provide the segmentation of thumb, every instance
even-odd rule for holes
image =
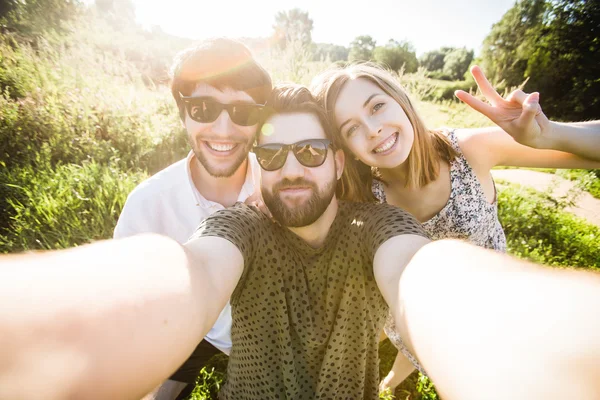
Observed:
[[[532,122],[537,115],[541,113],[541,108],[539,104],[539,92],[533,92],[527,96],[523,102],[523,110],[521,116],[523,123],[528,124]]]

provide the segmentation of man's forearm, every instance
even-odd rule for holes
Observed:
[[[600,304],[600,276],[596,273],[542,267],[458,241],[438,241],[423,247],[405,269],[399,283],[398,305],[394,307],[397,326],[406,344],[415,354],[435,383],[444,399],[480,399],[483,392],[488,399],[573,398],[600,398],[600,320],[596,317]]]
[[[552,122],[548,138],[545,140],[544,147],[550,149],[568,152],[592,160],[600,161],[600,121],[589,121],[591,122],[568,123],[562,123]]]
[[[122,240],[97,243],[71,250],[0,258],[0,349],[0,398],[35,398],[42,392],[45,399],[79,398],[94,399],[140,398],[172,373],[190,354],[212,324],[202,304],[204,295],[211,288],[203,288],[202,269],[189,266],[188,255],[181,246],[172,240],[154,235],[142,235]]]

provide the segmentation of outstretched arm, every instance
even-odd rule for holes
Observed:
[[[596,317],[600,304],[600,274],[592,272],[553,269],[532,264],[459,241],[437,241],[422,247],[404,269],[398,283],[397,298],[391,298],[398,328],[405,342],[418,358],[434,382],[443,399],[480,399],[484,392],[487,399],[576,398],[600,398],[600,320]]]
[[[172,373],[189,355],[214,322],[240,277],[243,266],[242,254],[229,241],[216,238],[199,238],[183,247],[170,239],[156,235],[141,235],[117,241],[107,241],[62,251],[0,257],[0,349],[0,398],[36,398],[42,393],[46,399],[80,398],[91,399],[139,399]],[[224,273],[220,276],[228,279],[216,279],[216,266]]]
[[[486,103],[463,91],[457,91],[456,96],[472,108],[487,117],[515,139],[516,143],[535,149],[544,150],[555,150],[570,153],[591,160],[600,161],[600,121],[573,123],[559,123],[551,121],[544,114],[539,103],[539,93],[535,92],[530,94],[517,90],[511,93],[506,99],[499,95],[487,79],[482,70],[477,66],[473,66],[471,72],[481,92],[490,104]],[[597,164],[588,168],[598,168]]]

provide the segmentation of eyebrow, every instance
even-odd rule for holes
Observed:
[[[367,105],[374,97],[379,95],[381,93],[375,93],[371,95],[370,95],[363,104],[363,108],[367,106]],[[345,125],[349,123],[351,120],[350,118],[340,125],[340,126],[339,130],[341,131]]]

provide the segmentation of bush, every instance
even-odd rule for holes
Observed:
[[[517,185],[510,185],[499,191],[499,216],[507,237],[509,252],[516,256],[552,266],[569,266],[596,269],[600,268],[600,229],[573,215],[563,211],[569,202],[562,200],[555,200],[547,195],[528,188],[522,188]]]
[[[0,229],[0,253],[15,252],[25,250],[67,248],[94,240],[112,237],[114,227],[129,192],[146,177],[145,173],[135,173],[127,174],[112,166],[90,162],[86,162],[81,165],[68,164],[53,168],[47,163],[37,167],[27,166],[10,170],[4,169],[0,170],[0,187],[2,214]]]

